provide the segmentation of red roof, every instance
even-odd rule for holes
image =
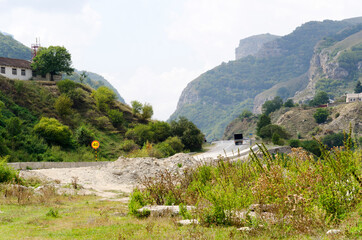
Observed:
[[[31,69],[31,62],[26,60],[21,59],[17,59],[9,58],[0,57],[0,66],[7,66],[11,67],[22,68]]]

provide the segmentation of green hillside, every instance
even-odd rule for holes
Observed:
[[[83,74],[81,73],[85,72],[86,76],[87,76],[84,80],[84,84],[86,84],[91,87],[95,89],[97,89],[102,86],[105,86],[109,88],[113,91],[114,91],[116,95],[118,100],[123,103],[125,103],[125,101],[121,96],[119,93],[105,78],[98,74],[86,71],[84,71],[75,70],[75,72],[71,75],[63,75],[63,79],[68,79],[72,80],[76,82],[80,82],[80,74]]]
[[[5,35],[0,32],[0,57],[15,58],[19,59],[30,60],[31,58],[31,52],[29,47],[27,47],[13,38],[12,36],[6,35]]]
[[[326,20],[322,22],[315,21],[306,23],[295,29],[292,33],[268,43],[254,56],[250,56],[226,63],[223,63],[213,69],[206,72],[191,82],[186,88],[180,98],[178,108],[170,118],[173,119],[179,116],[184,116],[195,122],[198,127],[202,129],[208,139],[215,137],[220,138],[222,135],[227,124],[240,114],[243,109],[252,109],[254,97],[258,94],[273,87],[276,84],[300,79],[305,82],[305,78],[301,76],[307,72],[310,66],[310,61],[313,55],[316,44],[324,38],[330,36],[334,35],[346,28],[353,26],[351,21],[334,21]],[[285,98],[293,96],[300,87],[305,87],[306,83],[302,82],[298,87],[286,88]]]

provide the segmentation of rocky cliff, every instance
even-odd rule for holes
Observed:
[[[240,40],[239,45],[235,50],[235,59],[237,60],[250,55],[254,56],[254,55],[258,53],[258,52],[264,45],[265,44],[274,40],[278,38],[280,38],[280,36],[272,35],[268,33],[266,34],[262,34],[253,36]]]

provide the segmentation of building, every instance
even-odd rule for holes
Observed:
[[[362,100],[362,93],[354,93],[352,94],[347,94],[346,99],[346,101],[347,103],[352,102],[361,102]]]
[[[47,81],[51,81],[51,76],[48,72],[47,74],[43,76],[34,74],[31,67],[31,62],[26,60],[0,57],[0,74],[10,79],[27,80]],[[62,79],[62,75],[53,75],[53,79],[54,81],[58,81]]]
[[[31,62],[26,60],[20,59],[16,59],[0,57],[0,74],[8,78],[13,79],[25,80],[29,80],[33,77],[32,76]]]

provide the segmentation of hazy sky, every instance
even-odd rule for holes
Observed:
[[[267,33],[282,35],[290,33],[298,26],[308,21],[329,19],[334,20],[362,16],[362,0],[356,0],[189,0],[59,0],[0,0],[0,31],[11,33],[14,38],[28,46],[35,42],[35,38],[39,36],[42,46],[59,45],[66,47],[72,55],[73,67],[97,73],[105,77],[120,93],[127,103],[136,100],[153,104],[155,119],[166,120],[175,109],[179,96],[188,83],[205,71],[230,60],[234,60],[234,52],[240,39],[256,34]]]

